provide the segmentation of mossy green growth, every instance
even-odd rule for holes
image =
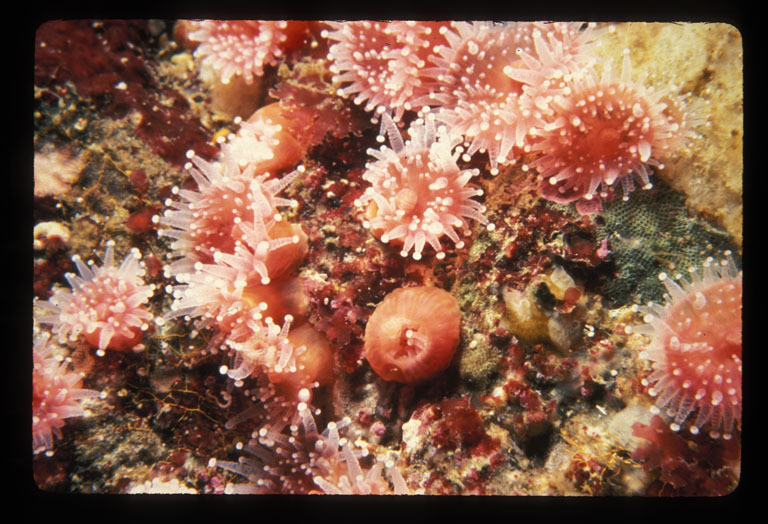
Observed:
[[[487,343],[484,336],[477,333],[473,334],[471,329],[463,328],[462,340],[468,342],[463,347],[458,360],[459,373],[463,384],[469,390],[484,390],[487,386],[497,370],[501,353]]]
[[[674,192],[656,177],[653,190],[635,190],[627,202],[618,197],[604,205],[604,224],[597,229],[598,242],[607,238],[617,269],[616,277],[607,284],[604,291],[604,296],[614,308],[631,303],[660,302],[666,290],[657,275],[662,272],[685,275],[690,267],[700,267],[708,256],[719,258],[724,250],[731,250],[740,266],[740,254],[736,245],[727,233],[711,225],[702,218],[692,216],[686,208],[684,195]]]

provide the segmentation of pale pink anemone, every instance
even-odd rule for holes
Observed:
[[[269,277],[264,261],[269,253],[285,245],[298,242],[295,236],[272,239],[267,235],[274,224],[282,220],[278,207],[295,207],[296,201],[276,196],[304,170],[302,166],[278,179],[269,179],[270,173],[256,174],[251,163],[242,172],[236,157],[224,150],[219,162],[210,163],[188,151],[191,162],[185,166],[198,185],[198,191],[175,188],[171,191],[186,201],[167,199],[166,204],[170,208],[152,220],[171,228],[158,230],[158,235],[172,238],[170,258],[176,260],[165,267],[166,276],[188,275],[194,273],[198,262],[210,264],[218,258],[227,261],[233,267],[251,268],[268,281]],[[231,147],[239,147],[236,141]]]
[[[457,233],[457,229],[469,235],[469,225],[465,219],[470,218],[486,225],[489,231],[495,228],[483,214],[486,207],[471,197],[482,195],[482,190],[467,186],[471,178],[480,174],[478,169],[461,170],[456,163],[460,150],[453,151],[460,139],[447,133],[444,127],[436,128],[434,115],[428,114],[425,121],[418,119],[409,128],[410,139],[405,141],[389,115],[384,112],[383,123],[392,147],[383,146],[379,149],[369,149],[367,153],[377,160],[368,164],[363,178],[371,184],[355,203],[358,207],[368,203],[367,218],[363,223],[364,227],[369,228],[384,242],[402,244],[401,255],[407,257],[413,249],[413,259],[420,260],[424,247],[428,244],[435,250],[438,260],[446,257],[439,239],[445,234],[460,248],[465,245]]]
[[[239,116],[234,119],[234,123],[239,126],[237,133],[231,133],[226,138],[220,137],[218,141],[221,146],[221,158],[233,158],[242,171],[252,164],[257,165],[274,159],[274,151],[280,144],[280,134],[282,126],[262,117],[261,113],[257,113],[258,117],[252,120],[243,121]]]
[[[35,343],[33,349],[33,359],[32,382],[33,388],[32,411],[32,444],[34,453],[53,450],[54,438],[61,439],[63,426],[69,418],[84,416],[86,413],[81,404],[82,399],[98,397],[99,392],[81,388],[82,376],[78,373],[69,370],[67,362],[57,358],[48,344],[50,334],[46,332],[41,335]]]
[[[625,201],[638,180],[644,190],[652,187],[649,166],[664,168],[658,158],[668,153],[682,140],[681,135],[689,132],[685,123],[675,121],[677,113],[670,110],[674,107],[663,101],[671,96],[666,90],[655,90],[633,81],[629,51],[625,50],[621,74],[617,78],[608,62],[600,78],[592,68],[574,77],[567,92],[553,100],[557,116],[541,129],[537,142],[531,147],[531,151],[542,155],[528,164],[538,171],[541,195],[546,199],[560,203],[575,202],[577,210],[584,215],[602,209],[601,200],[608,196],[608,192],[617,182],[621,184]]]
[[[265,220],[257,212],[249,225],[241,221],[238,225],[242,234],[235,242],[234,253],[214,252],[213,263],[194,262],[190,270],[172,271],[178,283],[171,291],[175,300],[165,318],[186,317],[199,319],[196,324],[197,329],[212,327],[220,331],[209,343],[212,347],[228,336],[234,341],[246,340],[249,335],[261,329],[262,312],[268,308],[265,303],[253,304],[247,288],[255,283],[265,285],[271,282],[266,264],[268,255],[281,247],[299,243],[299,235],[270,239],[267,233],[275,223],[275,216],[270,216]]]
[[[719,263],[710,258],[705,261],[701,276],[696,270],[690,270],[690,281],[677,276],[677,282],[663,273],[659,275],[668,291],[664,305],[654,304],[635,308],[643,314],[645,325],[630,328],[629,332],[645,334],[651,337],[651,342],[639,355],[652,363],[654,371],[643,383],[656,399],[653,413],[662,413],[671,419],[670,428],[678,432],[693,413],[697,416],[687,424],[691,433],[698,434],[702,428],[709,427],[709,437],[731,439],[735,429],[740,429],[742,415],[742,272],[738,271],[728,252],[726,260]]]
[[[211,66],[217,73],[224,84],[228,84],[233,76],[241,76],[247,84],[251,84],[255,78],[262,76],[265,66],[278,64],[283,54],[282,45],[288,38],[285,31],[289,22],[285,21],[233,20],[204,20],[202,21],[191,21],[191,30],[188,36],[189,40],[200,43],[195,51],[195,56],[201,58],[203,64]]]
[[[238,326],[228,335],[227,343],[235,352],[232,366],[224,370],[227,376],[237,381],[241,380],[252,375],[258,367],[263,367],[268,373],[294,373],[298,370],[297,357],[307,349],[303,346],[296,346],[287,338],[294,317],[287,314],[281,327],[276,324],[269,316],[262,323],[255,319],[249,320],[245,326]]]
[[[428,83],[430,79],[429,69],[433,67],[428,60],[436,46],[445,42],[442,34],[447,22],[420,22],[408,21],[392,22],[357,21],[353,22],[329,22],[332,31],[325,30],[322,35],[334,43],[329,46],[328,59],[331,63],[329,69],[334,74],[333,81],[342,86],[337,91],[339,95],[352,99],[355,104],[364,104],[365,111],[374,111],[375,117],[387,111],[397,123],[406,110],[417,110],[412,101],[426,95],[430,89]]]
[[[504,67],[504,73],[511,78],[528,85],[535,91],[539,86],[565,88],[570,77],[578,74],[595,63],[597,59],[593,52],[593,43],[599,32],[594,29],[594,24],[589,24],[582,28],[583,23],[546,23],[516,23],[518,47],[515,51],[521,62]]]
[[[513,146],[523,147],[527,136],[533,126],[544,122],[538,111],[530,112],[521,118],[521,106],[530,105],[522,83],[512,80],[503,73],[504,67],[516,62],[517,35],[504,26],[490,23],[474,22],[453,24],[456,32],[445,33],[451,45],[440,48],[441,83],[440,89],[433,97],[439,104],[436,114],[438,120],[446,126],[450,133],[464,136],[467,158],[477,151],[488,153],[493,174],[498,173],[498,165],[507,161]]]
[[[114,241],[109,240],[105,252],[103,265],[99,267],[92,262],[87,265],[76,254],[72,259],[78,270],[79,276],[69,273],[65,275],[72,291],[57,287],[49,301],[35,301],[35,305],[51,313],[37,318],[40,322],[52,325],[52,332],[57,335],[60,342],[73,342],[82,337],[91,345],[98,348],[97,354],[102,357],[106,349],[124,350],[129,349],[140,350],[145,347],[140,343],[144,333],[148,330],[154,317],[144,306],[154,293],[154,284],[146,285],[143,279],[145,271],[139,250],[133,247],[119,267],[114,266]]]
[[[283,220],[277,208],[296,205],[295,201],[276,196],[293,180],[305,171],[303,165],[281,178],[268,180],[269,174],[255,175],[253,163],[241,170],[231,150],[224,149],[219,163],[209,163],[189,152],[191,163],[186,167],[197,182],[198,192],[176,188],[172,191],[187,201],[167,201],[170,208],[157,222],[173,227],[159,230],[159,235],[174,238],[171,256],[178,259],[164,267],[166,276],[175,278],[178,284],[167,288],[175,299],[163,320],[181,317],[194,321],[196,330],[209,328],[214,331],[206,349],[212,351],[236,349],[234,367],[228,375],[238,380],[250,375],[258,364],[276,372],[288,367],[295,355],[285,336],[292,322],[286,318],[280,337],[275,332],[273,320],[265,315],[269,306],[253,289],[272,283],[271,271],[284,271],[279,258],[270,257],[283,248],[298,245],[301,239],[298,232],[284,236],[274,233],[277,224]],[[293,279],[277,283],[276,293],[282,292],[292,296],[301,294],[299,281]]]

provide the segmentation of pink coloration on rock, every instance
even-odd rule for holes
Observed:
[[[139,251],[134,248],[119,267],[114,266],[114,241],[108,241],[103,266],[97,267],[91,262],[90,267],[82,262],[79,256],[74,256],[73,260],[81,276],[70,274],[65,275],[73,291],[56,289],[49,301],[37,301],[36,305],[49,311],[49,315],[39,317],[39,322],[53,325],[53,333],[57,334],[60,342],[77,340],[81,335],[92,346],[98,348],[97,354],[102,356],[105,349],[122,350],[143,349],[139,343],[154,317],[143,306],[154,293],[154,285],[145,285],[142,278],[145,272]]]
[[[599,247],[595,253],[598,258],[603,259],[607,258],[611,253],[611,252],[607,237],[601,243]]]
[[[371,229],[384,243],[396,243],[403,246],[400,254],[406,258],[413,248],[413,260],[420,260],[426,243],[432,246],[440,260],[445,254],[440,243],[440,236],[447,235],[460,249],[464,244],[455,231],[455,227],[469,234],[469,227],[465,218],[471,218],[494,229],[483,214],[486,207],[471,198],[482,194],[482,190],[467,187],[467,183],[480,172],[476,169],[460,170],[455,162],[459,153],[452,153],[458,139],[449,135],[443,127],[436,129],[434,116],[427,113],[426,122],[418,119],[409,129],[410,140],[404,142],[392,119],[385,112],[382,122],[390,139],[391,147],[382,146],[379,150],[369,149],[368,153],[376,158],[377,162],[369,163],[363,178],[372,184],[356,202],[358,206],[370,202],[364,226]]]
[[[78,373],[67,370],[67,364],[56,358],[47,344],[51,334],[44,333],[35,344],[33,350],[33,375],[32,426],[33,452],[37,453],[52,449],[54,437],[61,439],[62,435],[61,429],[67,418],[83,416],[85,413],[80,404],[80,400],[98,396],[98,392],[80,388],[82,378]]]
[[[632,330],[652,336],[652,341],[640,356],[653,362],[654,371],[643,384],[650,385],[649,393],[657,398],[655,410],[672,418],[671,428],[677,432],[693,412],[698,414],[690,426],[691,433],[696,434],[707,425],[711,438],[731,439],[734,429],[740,430],[742,411],[742,275],[730,259],[718,265],[707,259],[701,276],[691,270],[691,281],[680,280],[680,284],[670,279],[663,272],[660,276],[669,292],[665,306],[655,305],[637,308],[644,313],[647,325]]]

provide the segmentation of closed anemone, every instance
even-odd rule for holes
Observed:
[[[404,383],[417,383],[435,377],[448,367],[458,346],[460,331],[461,312],[456,301],[450,293],[435,287],[421,286],[396,289],[384,298],[370,317],[365,332],[365,356],[374,371],[384,379]]]

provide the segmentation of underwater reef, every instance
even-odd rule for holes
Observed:
[[[37,27],[34,55],[34,136],[32,370],[32,465],[35,484],[45,492],[97,493],[720,496],[734,492],[740,481],[742,408],[743,80],[741,34],[729,24],[432,21],[168,20],[56,20]]]

